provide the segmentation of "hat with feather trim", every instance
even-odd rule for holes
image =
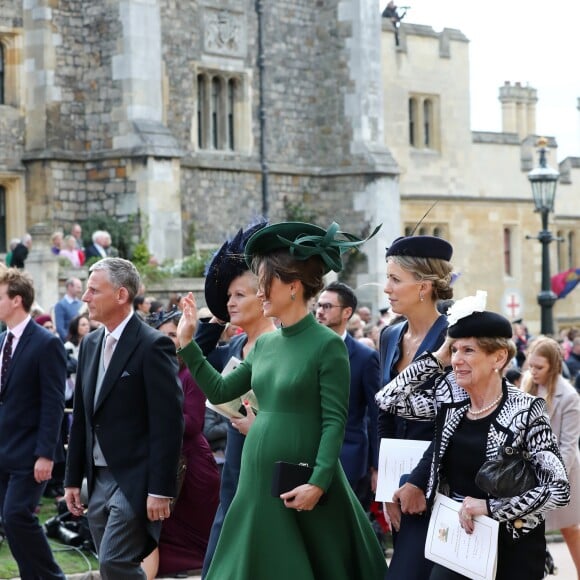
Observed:
[[[255,256],[266,255],[280,249],[287,249],[296,260],[306,260],[313,256],[319,256],[323,261],[326,274],[330,271],[340,272],[343,268],[342,255],[352,249],[356,249],[379,231],[381,224],[364,240],[353,235],[339,230],[339,225],[334,221],[327,230],[316,225],[302,222],[282,222],[265,227],[255,233],[248,241],[245,247],[245,256],[246,262],[250,267],[252,260]]]
[[[435,236],[423,235],[417,236],[406,236],[395,239],[391,246],[386,250],[386,257],[395,256],[405,256],[423,258],[434,258],[449,261],[451,260],[453,249],[450,243],[443,239]]]
[[[229,286],[234,279],[246,272],[249,268],[244,259],[244,249],[249,239],[257,232],[266,226],[268,222],[261,222],[244,230],[240,229],[233,239],[225,242],[212,258],[207,268],[205,282],[205,301],[212,314],[221,321],[228,322],[230,318],[227,308]]]

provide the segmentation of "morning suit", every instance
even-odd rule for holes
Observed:
[[[348,351],[350,366],[350,389],[348,413],[344,440],[339,458],[351,487],[355,488],[362,478],[367,475],[371,466],[377,469],[378,461],[377,420],[378,410],[374,398],[379,388],[383,386],[380,381],[380,370],[378,353],[355,339],[348,332],[344,341]]]
[[[64,409],[64,390],[66,378],[66,357],[64,347],[60,339],[30,319],[16,345],[6,376],[6,382],[0,394],[0,502],[1,514],[11,550],[18,564],[23,580],[65,578],[55,562],[43,531],[34,513],[47,483],[37,483],[34,479],[34,466],[37,459],[43,457],[57,462],[65,460],[59,438]],[[6,331],[0,334],[0,345],[4,344]]]
[[[389,570],[389,577],[407,580],[422,580],[428,577],[433,563],[424,557],[424,546],[428,528],[428,517],[424,515],[411,515],[401,514],[400,532],[394,532],[393,537],[395,548]],[[434,420],[418,420],[401,417],[395,414],[379,410],[378,428],[379,438],[410,439],[432,441],[434,433]],[[382,329],[380,340],[381,373],[383,386],[389,383],[398,373],[396,366],[401,356],[402,349],[401,343],[408,326],[407,320]],[[426,351],[435,352],[445,340],[448,325],[446,316],[440,315],[431,328],[415,353],[414,360]],[[420,462],[406,480],[425,491],[428,482],[433,448],[429,447]]]
[[[88,514],[90,522],[92,501],[101,501],[116,485],[121,504],[126,501],[134,518],[122,523],[128,527],[127,536],[100,548],[108,551],[107,558],[122,542],[126,549],[120,563],[111,565],[113,570],[106,577],[122,579],[134,574],[139,577],[140,572],[134,568],[121,572],[121,565],[127,565],[127,552],[132,552],[132,562],[138,562],[156,547],[161,527],[160,522],[150,522],[147,517],[147,494],[174,498],[177,491],[176,476],[183,432],[182,391],[177,378],[177,360],[173,342],[132,315],[120,337],[102,381],[96,401],[95,397],[105,335],[104,327],[87,335],[81,343],[76,379],[75,402],[67,460],[65,487],[81,487],[84,476],[88,479]],[[108,467],[95,467],[93,456],[96,437]],[[95,483],[103,475],[104,486]],[[120,505],[120,509],[127,509],[126,505]]]

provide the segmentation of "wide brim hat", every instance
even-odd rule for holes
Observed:
[[[450,243],[443,239],[435,236],[423,235],[417,236],[406,236],[395,239],[391,246],[386,249],[386,257],[395,256],[405,256],[421,258],[432,258],[450,261],[453,253],[453,249]]]
[[[229,321],[230,317],[227,308],[229,286],[234,279],[241,275],[249,269],[244,258],[244,249],[249,239],[257,232],[266,226],[266,222],[261,222],[244,230],[240,229],[233,239],[225,242],[212,258],[207,268],[205,280],[205,301],[212,314],[217,318],[225,322]]]
[[[332,271],[339,272],[343,269],[342,254],[362,244],[376,234],[381,226],[376,227],[370,236],[363,240],[353,235],[339,230],[339,225],[334,221],[327,230],[319,226],[313,224],[301,222],[281,222],[266,227],[258,231],[249,239],[244,251],[246,262],[249,268],[254,257],[267,255],[279,249],[287,249],[296,260],[306,260],[313,256],[319,256],[324,263],[325,273]]]

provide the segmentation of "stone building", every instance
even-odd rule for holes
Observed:
[[[383,230],[365,246],[365,260],[349,260],[346,280],[357,287],[360,300],[375,306],[383,306],[384,249],[394,238],[415,225],[434,201],[438,201],[420,228],[449,237],[456,247],[457,296],[487,287],[492,309],[518,303],[522,315],[534,325],[539,317],[535,301],[540,275],[540,243],[525,238],[539,231],[539,217],[533,213],[527,173],[535,163],[535,92],[530,87],[502,86],[504,130],[500,133],[471,132],[469,114],[469,57],[467,40],[457,29],[435,33],[430,27],[402,24],[399,47],[394,46],[393,30],[381,18],[377,0],[33,0],[0,0],[0,251],[27,230],[50,231],[96,215],[106,215],[128,223],[160,261],[190,253],[193,239],[197,248],[215,248],[227,236],[264,214],[273,221],[308,215],[324,226],[334,219],[347,231],[361,235],[380,222]],[[551,226],[565,240],[553,249],[553,272],[577,265],[578,211],[577,199],[579,158],[560,163],[561,179]],[[560,324],[579,318],[579,290],[555,306]]]
[[[437,33],[429,26],[403,23],[399,30],[399,45],[395,44],[394,33],[391,22],[383,18],[381,50],[384,97],[385,143],[400,168],[401,228],[408,232],[417,224],[433,203],[437,202],[419,227],[420,232],[440,234],[451,241],[455,249],[453,263],[460,276],[455,285],[457,297],[472,294],[478,289],[488,290],[488,307],[502,312],[511,319],[523,317],[535,334],[540,329],[540,309],[536,301],[541,285],[541,245],[535,238],[541,228],[540,216],[535,212],[527,173],[538,164],[535,108],[541,106],[541,97],[534,88],[508,82],[498,90],[502,114],[502,132],[471,131],[469,77],[469,41],[460,31],[449,28]],[[549,229],[562,240],[550,245],[552,274],[580,266],[580,158],[568,158],[556,166],[557,142],[549,137],[549,164],[561,172],[554,213],[550,214]],[[580,322],[580,292],[578,288],[554,306],[555,327],[560,329]]]
[[[137,217],[139,232],[158,259],[175,258],[189,252],[192,238],[198,247],[216,247],[228,235],[265,213],[273,222],[285,218],[289,207],[308,209],[322,225],[336,219],[346,231],[362,235],[378,223],[384,223],[381,233],[366,246],[367,264],[352,263],[353,281],[357,286],[382,276],[384,247],[399,230],[399,205],[395,164],[384,143],[380,75],[380,11],[376,0],[308,0],[256,2],[249,0],[0,0],[0,42],[2,91],[0,100],[0,250],[36,223],[65,228],[89,216],[106,215],[125,221]],[[381,298],[381,287],[362,286],[363,298],[374,304]]]

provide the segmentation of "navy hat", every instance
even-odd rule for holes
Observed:
[[[177,325],[182,314],[182,312],[176,308],[178,307],[176,306],[171,310],[167,311],[161,310],[155,312],[149,315],[146,320],[147,324],[148,324],[155,329],[158,329],[165,324],[170,321],[175,321],[176,326]]]
[[[214,316],[223,321],[229,321],[230,317],[227,308],[229,286],[234,279],[246,272],[249,268],[244,259],[244,249],[249,239],[257,232],[266,227],[267,222],[261,222],[245,230],[240,229],[231,241],[226,241],[214,255],[207,269],[205,281],[205,300],[208,307]]]
[[[249,240],[245,247],[245,256],[246,262],[250,267],[253,257],[259,255],[266,255],[278,249],[288,249],[289,253],[297,260],[305,260],[316,255],[321,257],[325,267],[325,273],[331,271],[339,272],[343,269],[342,254],[360,245],[375,235],[381,226],[376,227],[370,236],[363,240],[351,234],[339,231],[339,225],[334,221],[327,230],[316,225],[302,222],[281,222],[264,228],[254,234]]]
[[[393,256],[405,256],[423,258],[434,258],[449,261],[451,260],[453,249],[450,243],[443,239],[435,236],[423,235],[418,236],[407,236],[397,238],[387,250],[386,257]]]
[[[512,338],[513,333],[511,324],[508,319],[501,315],[494,312],[485,311],[475,312],[461,318],[448,327],[448,336],[455,339],[472,337],[479,338]]]

